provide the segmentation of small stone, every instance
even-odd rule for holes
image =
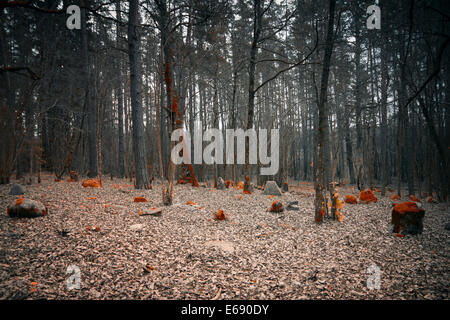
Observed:
[[[211,247],[216,247],[225,251],[229,253],[233,253],[234,251],[234,247],[233,243],[228,241],[223,241],[218,240],[214,241],[209,241],[204,244],[207,246]]]
[[[155,216],[161,216],[162,212],[162,208],[153,208],[144,212],[140,211],[139,214],[141,216],[148,216],[146,215]]]
[[[137,230],[135,231],[140,230],[142,230],[143,229],[145,225],[143,224],[133,224],[135,225],[131,225],[130,228],[132,230]]]

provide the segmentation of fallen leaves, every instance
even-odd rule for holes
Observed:
[[[211,300],[218,300],[220,298],[222,290],[220,287],[217,293]]]
[[[226,218],[224,212],[224,210],[221,210],[221,209],[217,211],[215,215],[215,219],[218,220],[225,220]]]
[[[146,264],[143,268],[144,272],[146,273],[150,273],[154,270],[156,269],[152,266],[148,264]]]
[[[37,291],[37,287],[38,283],[33,281],[34,282],[30,282],[31,286],[32,286],[31,291],[31,293],[33,293]]]

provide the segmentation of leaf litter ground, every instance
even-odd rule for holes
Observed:
[[[325,221],[323,225],[315,225],[313,217],[313,190],[305,184],[279,197],[270,197],[257,190],[251,195],[242,194],[242,190],[234,189],[218,190],[180,185],[175,187],[174,205],[168,208],[162,206],[160,185],[154,183],[153,190],[134,190],[127,180],[103,181],[103,188],[82,188],[80,182],[54,182],[54,176],[47,175],[41,183],[25,187],[25,197],[42,201],[50,209],[47,216],[34,219],[11,219],[6,214],[6,206],[17,198],[8,194],[11,185],[0,185],[0,207],[4,211],[0,216],[0,299],[293,299],[448,299],[450,283],[449,256],[449,232],[443,227],[450,219],[449,210],[440,204],[423,204],[426,210],[423,235],[400,238],[389,233],[392,204],[390,192],[383,198],[377,192],[378,203],[350,205],[346,204],[343,210],[344,222]],[[266,211],[274,200],[281,200],[284,204],[297,199],[299,210],[274,214]],[[367,279],[372,275],[366,271],[373,263],[381,270],[380,289],[367,289]],[[72,275],[65,272],[71,264],[80,268],[80,289],[68,290],[67,279]],[[164,207],[161,216],[139,215],[155,207]],[[217,210],[224,210],[226,220],[218,221],[215,217]],[[357,195],[356,189],[339,190],[343,195],[350,193]],[[134,202],[134,197],[145,197],[149,202]]]

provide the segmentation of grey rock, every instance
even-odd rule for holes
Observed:
[[[281,196],[281,191],[275,181],[267,181],[264,190],[264,194],[266,195],[270,195]]]
[[[14,184],[11,188],[9,194],[12,195],[23,195],[24,193],[24,189],[22,185],[18,184]]]
[[[226,186],[224,181],[222,177],[219,177],[217,180],[217,188],[218,190],[222,190],[226,189]]]
[[[21,199],[16,199],[12,204],[7,207],[7,212],[10,217],[16,217],[20,218],[25,217],[29,217],[31,218],[44,216],[48,214],[48,209],[40,202],[36,200],[27,199],[23,199],[19,201]]]

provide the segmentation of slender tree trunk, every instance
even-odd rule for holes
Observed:
[[[85,99],[88,122],[88,176],[92,178],[97,176],[98,170],[97,165],[97,109],[95,104],[92,104],[91,98],[93,94],[90,89],[91,85],[91,71],[88,53],[88,46],[87,27],[86,23],[87,19],[86,8],[81,8],[81,25],[82,47],[85,77]],[[86,1],[83,0],[83,5],[86,5]]]
[[[254,0],[253,4],[254,6],[253,37],[250,50],[249,71],[248,99],[247,125],[246,128],[247,130],[252,128],[254,123],[254,115],[255,87],[255,78],[257,47],[259,40],[261,31],[262,19],[262,15],[261,0]],[[245,156],[244,175],[250,177],[249,164],[249,146],[250,138],[248,142],[249,143],[245,143]],[[251,191],[249,190],[243,190],[246,191]]]
[[[140,41],[136,26],[139,24],[138,7],[138,0],[130,0],[129,5],[128,43],[130,67],[130,90],[132,114],[132,120],[133,124],[132,128],[134,160],[135,161],[136,187],[138,189],[147,189],[151,187],[146,168],[146,162],[145,143],[143,119],[143,112],[141,94],[141,61],[139,49]]]
[[[123,98],[122,77],[122,66],[120,56],[117,62],[117,79],[116,88],[118,108],[118,138],[119,142],[118,153],[118,177],[123,178],[125,172],[124,157],[125,148],[124,145],[124,134],[123,130],[124,122]],[[116,14],[118,22],[117,21],[116,28],[117,31],[116,36],[117,37],[116,44],[120,48],[120,39],[121,35],[120,28],[121,15],[120,10],[120,0],[117,0],[116,5]]]
[[[326,188],[330,191],[332,202],[332,206],[336,209],[336,201],[334,187],[330,180],[331,179],[330,166],[330,138],[328,118],[327,95],[329,71],[330,71],[330,62],[333,49],[333,45],[335,0],[329,0],[329,16],[327,33],[323,63],[319,102],[318,106],[319,114],[318,143],[318,162],[316,171],[315,190],[315,221],[320,224],[323,220],[324,215],[327,210],[327,200],[324,192]],[[333,219],[336,217],[333,210]]]
[[[381,47],[381,126],[380,130],[381,136],[381,145],[382,177],[382,188],[381,195],[385,196],[386,191],[386,187],[388,183],[388,162],[387,145],[388,147],[387,138],[387,102],[388,80],[387,57],[387,51],[386,44],[382,44]]]

